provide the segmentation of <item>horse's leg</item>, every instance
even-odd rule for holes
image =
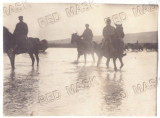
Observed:
[[[119,60],[121,64],[120,69],[124,66],[122,59],[122,57],[119,57]]]
[[[13,53],[12,56],[12,67],[14,70],[15,66],[15,53]]]
[[[106,65],[108,69],[109,67],[110,58],[107,58],[107,60]]]
[[[37,66],[39,66],[39,58],[38,53],[35,53],[36,58],[37,62]]]
[[[84,54],[85,64],[86,64],[87,53],[86,55],[86,53]]]
[[[91,53],[93,61],[95,62],[94,52]]]
[[[10,49],[7,53],[7,54],[9,58],[11,63],[12,69],[15,69],[15,64],[14,66],[15,60],[15,55],[13,51],[11,50]]]
[[[101,61],[102,57],[103,56],[98,56],[98,58],[97,67],[98,67]]]
[[[78,52],[77,59],[77,64],[79,62],[80,54]]]
[[[34,66],[35,57],[34,59],[33,53],[29,53],[30,57],[32,61],[32,66]]]
[[[116,58],[113,58],[114,68],[115,71],[117,71],[116,62]]]

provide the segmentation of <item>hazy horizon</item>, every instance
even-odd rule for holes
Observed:
[[[14,30],[16,25],[19,21],[18,20],[18,16],[22,15],[24,18],[24,22],[28,24],[29,31],[28,36],[29,37],[37,37],[41,39],[47,39],[48,41],[59,40],[63,39],[70,38],[72,33],[78,32],[79,35],[81,35],[85,29],[85,25],[86,23],[90,24],[90,29],[92,29],[94,36],[101,35],[102,35],[102,31],[105,26],[104,18],[108,17],[112,17],[113,15],[118,14],[123,12],[127,15],[127,19],[123,22],[122,22],[125,34],[131,33],[150,32],[154,31],[158,31],[158,12],[157,8],[151,12],[147,12],[147,11],[143,14],[139,16],[135,17],[132,9],[137,7],[137,5],[121,5],[101,4],[97,4],[92,6],[92,8],[87,11],[81,12],[78,13],[78,14],[71,17],[68,17],[66,13],[65,9],[75,5],[76,4],[67,4],[47,3],[28,3],[32,6],[16,13],[14,12],[13,11],[11,15],[5,16],[3,18],[4,23],[2,24],[5,26],[9,29],[9,31],[13,33]],[[39,25],[38,20],[40,18],[46,18],[44,17],[51,14],[55,12],[56,12],[60,15],[60,19],[59,21],[41,28]],[[9,5],[15,6],[12,8],[16,8],[14,3],[9,4],[5,2],[4,7],[9,8]],[[113,19],[112,20],[112,24],[114,27]]]

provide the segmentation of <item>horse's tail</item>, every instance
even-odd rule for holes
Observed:
[[[40,39],[39,38],[35,38],[29,37],[28,43],[29,49],[34,51],[34,52],[39,50],[40,44]]]
[[[102,44],[101,43],[99,44],[94,41],[93,42],[93,48],[96,52],[96,50],[100,51],[101,50],[101,46]]]
[[[44,40],[41,40],[39,46],[39,50],[45,51],[48,47],[48,41],[46,39],[42,39]]]
[[[98,45],[94,40],[93,43],[93,48],[96,49]]]
[[[98,55],[103,55],[103,52],[101,48],[101,43],[99,44],[94,41],[93,42],[93,51]]]

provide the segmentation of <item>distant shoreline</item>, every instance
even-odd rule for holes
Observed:
[[[77,48],[76,45],[74,45],[67,43],[66,44],[58,43],[60,44],[56,43],[49,43],[48,46],[48,48]],[[158,44],[158,42],[156,43],[157,42],[153,43],[148,43],[150,44]],[[136,44],[134,43],[125,43],[125,45],[128,44]],[[144,45],[145,43],[139,43],[140,45]],[[97,42],[96,42],[96,43],[100,44]],[[149,42],[145,42],[147,43]]]

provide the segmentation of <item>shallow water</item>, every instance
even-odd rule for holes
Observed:
[[[105,63],[107,59],[103,58],[100,67],[96,67],[96,63],[93,63],[92,59],[90,55],[88,55],[87,60],[87,65],[84,64],[84,57],[82,56],[79,64],[74,63],[77,57],[77,53],[76,49],[56,48],[49,48],[45,53],[40,53],[40,63],[39,67],[32,68],[30,58],[28,54],[23,54],[16,56],[16,62],[15,64],[16,68],[14,71],[11,69],[9,60],[6,54],[4,54],[4,99],[3,103],[4,115],[16,115],[20,116],[25,115],[120,115],[147,116],[147,115],[151,116],[156,115],[156,89],[155,85],[153,81],[156,79],[157,73],[157,52],[128,52],[126,56],[123,59],[124,63],[124,67],[116,72],[113,69],[113,64],[111,59],[109,70],[107,69]],[[133,86],[137,86],[138,83],[143,89],[139,94],[135,94]],[[117,61],[117,67],[121,66],[120,65],[118,59]],[[145,82],[147,86],[143,86]]]

